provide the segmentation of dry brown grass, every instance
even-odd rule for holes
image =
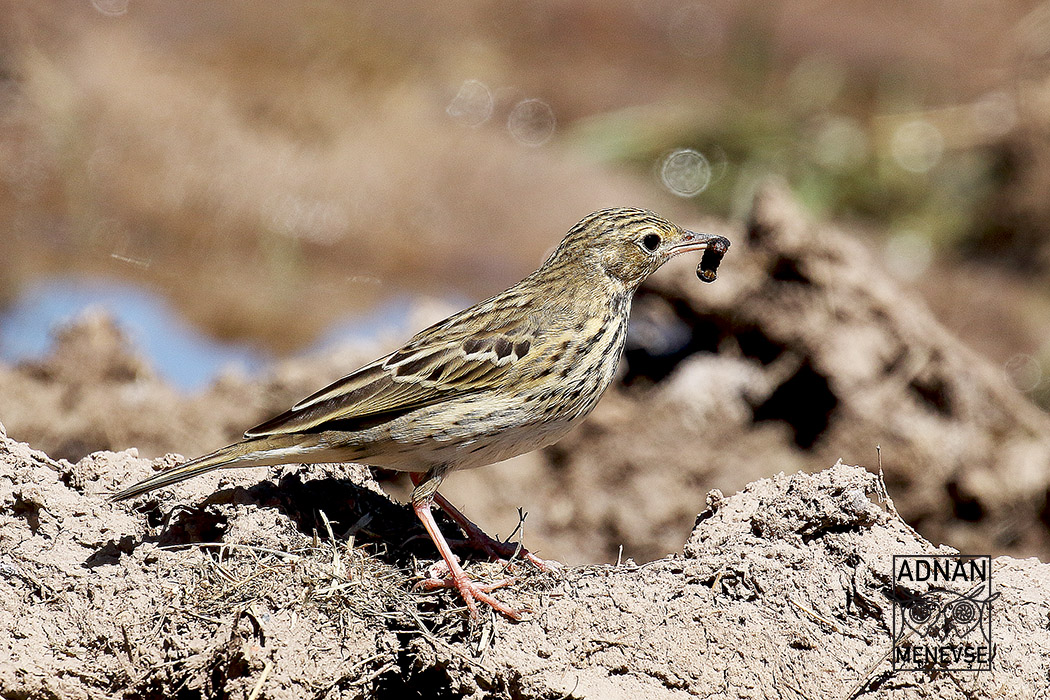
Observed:
[[[491,635],[495,613],[487,609],[479,623],[471,623],[454,591],[422,594],[413,587],[422,577],[426,562],[416,562],[408,569],[399,567],[369,545],[358,545],[353,535],[344,539],[336,538],[329,526],[328,532],[310,541],[300,535],[301,545],[284,552],[265,547],[220,542],[179,545],[176,549],[196,548],[207,554],[199,558],[188,588],[173,594],[163,614],[171,619],[151,621],[158,628],[185,618],[214,623],[256,614],[256,610],[298,610],[302,615],[322,621],[337,638],[347,636],[348,625],[361,621],[411,638],[420,638],[447,648],[450,643],[467,641],[480,650]],[[564,576],[602,567],[576,567],[560,569],[555,573],[541,573],[528,565],[501,563],[472,562],[469,567],[471,575],[490,583],[506,578],[513,567],[514,583],[500,591],[512,597],[516,588],[536,593],[551,590]]]

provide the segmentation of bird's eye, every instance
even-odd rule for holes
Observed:
[[[651,233],[646,235],[642,239],[642,244],[646,250],[653,252],[658,248],[661,242],[661,237],[657,234]]]

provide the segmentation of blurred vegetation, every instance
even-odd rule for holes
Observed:
[[[421,3],[342,2],[321,0],[293,5],[105,0],[26,3],[6,0],[0,34],[0,236],[8,254],[0,276],[0,302],[13,299],[27,281],[47,275],[90,274],[129,278],[168,294],[191,320],[221,337],[258,337],[282,352],[302,347],[345,313],[356,313],[399,293],[483,297],[531,270],[566,227],[593,208],[618,204],[646,205],[679,217],[701,212],[741,218],[758,179],[780,174],[811,209],[865,234],[893,272],[917,287],[947,322],[1010,372],[1022,366],[1019,386],[1050,406],[1050,108],[1050,4],[1026,2],[871,2],[613,0]],[[680,197],[668,179],[668,159],[685,148],[702,155],[702,170],[683,174],[703,186]]]

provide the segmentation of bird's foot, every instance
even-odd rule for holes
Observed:
[[[445,562],[438,562],[427,570],[429,577],[416,584],[414,588],[425,591],[454,588],[464,600],[471,618],[477,620],[480,616],[475,600],[488,605],[498,612],[515,621],[521,621],[523,613],[532,611],[528,609],[514,609],[504,604],[489,594],[496,589],[511,585],[517,580],[513,578],[507,578],[491,584],[482,584],[474,582],[461,571],[445,576],[434,575],[439,573],[448,574],[448,566],[440,567]]]

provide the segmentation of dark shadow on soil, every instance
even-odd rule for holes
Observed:
[[[289,518],[304,535],[328,539],[328,530],[321,512],[327,518],[333,533],[341,541],[353,536],[357,545],[370,545],[375,556],[395,566],[408,567],[415,559],[430,560],[438,558],[436,548],[409,506],[396,503],[383,495],[357,485],[352,480],[327,477],[303,480],[299,472],[282,476],[278,482],[267,480],[252,486],[219,490],[195,505],[178,505],[165,512],[158,501],[148,502],[138,511],[153,524],[162,528],[159,534],[133,541],[107,542],[84,563],[89,567],[117,561],[122,553],[129,553],[142,542],[151,542],[167,547],[222,541],[228,526],[228,517],[217,505],[254,505],[264,508],[274,508]],[[435,516],[450,545],[464,559],[477,554],[455,524],[435,507]]]

